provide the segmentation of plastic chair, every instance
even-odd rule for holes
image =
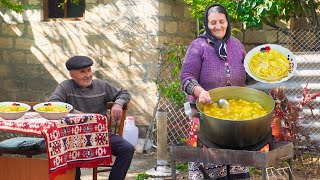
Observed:
[[[108,102],[106,106],[107,110],[108,115],[109,113],[108,120],[108,128],[113,130],[114,135],[115,134],[119,134],[121,137],[123,132],[124,122],[126,117],[127,105],[123,105],[123,110],[122,117],[120,121],[112,122],[110,117],[111,113],[111,109],[114,104],[113,102]],[[98,173],[111,171],[112,167],[112,163],[111,165],[104,166],[100,166],[93,168],[93,180],[97,180],[97,175]],[[100,168],[100,169],[97,168],[101,167]]]

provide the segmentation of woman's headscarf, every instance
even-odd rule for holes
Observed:
[[[204,17],[204,22],[205,32],[201,35],[199,36],[203,37],[203,36],[213,41],[217,55],[224,60],[226,60],[227,56],[226,43],[228,39],[229,39],[231,35],[230,18],[226,10],[222,5],[218,4],[213,4],[207,7],[203,19]],[[228,24],[228,26],[224,38],[220,40],[216,39],[216,37],[212,35],[212,34],[208,27],[208,17],[209,13],[207,12],[211,9],[210,8],[214,7],[217,6],[219,7],[217,9],[218,13],[222,13],[225,14]]]

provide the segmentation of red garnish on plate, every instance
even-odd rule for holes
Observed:
[[[268,46],[266,46],[265,49],[266,51],[270,51],[271,48]]]
[[[14,106],[17,106],[17,104],[15,103],[11,104]]]

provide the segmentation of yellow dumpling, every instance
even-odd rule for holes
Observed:
[[[65,112],[69,110],[65,107],[63,106],[51,105],[49,106],[39,106],[37,109],[37,111],[44,112]]]
[[[205,105],[203,111],[205,114],[215,118],[223,119],[236,120],[246,120],[253,119],[264,116],[268,113],[259,103],[246,101],[242,99],[230,99],[232,100],[228,100],[230,106],[229,109],[221,108],[218,107],[217,103],[209,104]]]
[[[7,106],[1,106],[0,108],[0,112],[23,112],[27,110],[27,108],[23,106],[5,105]]]

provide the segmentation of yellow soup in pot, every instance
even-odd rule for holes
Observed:
[[[212,117],[221,119],[238,120],[246,120],[258,118],[263,116],[267,114],[268,113],[259,103],[255,102],[250,102],[240,99],[230,99],[232,100],[228,100],[230,107],[227,109],[218,107],[217,103],[209,104],[205,105],[203,110],[205,114],[206,114]]]
[[[39,106],[37,109],[37,111],[42,112],[64,112],[68,111],[68,108],[67,108],[63,106],[52,105],[48,106]]]
[[[254,54],[250,60],[248,65],[252,73],[257,77],[264,80],[272,82],[273,81],[277,81],[282,79],[288,76],[290,68],[290,64],[285,55],[278,51],[272,49],[266,52],[261,52],[261,51]]]
[[[0,112],[23,112],[27,110],[27,108],[23,106],[7,105],[5,106],[1,106],[0,108]]]

